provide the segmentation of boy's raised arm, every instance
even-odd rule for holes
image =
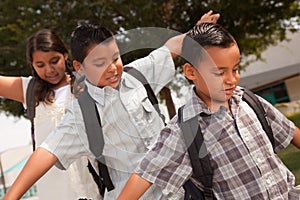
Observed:
[[[295,127],[294,135],[291,143],[299,149],[300,149],[300,129],[297,127]]]
[[[171,53],[173,58],[175,58],[179,55],[181,54],[182,43],[186,33],[171,37],[165,44],[165,46],[169,49]],[[220,14],[219,13],[213,14],[213,12],[211,9],[210,11],[201,16],[201,18],[197,21],[196,25],[198,25],[205,22],[206,23],[217,23],[218,19],[220,18]]]
[[[40,178],[56,163],[57,159],[53,154],[42,148],[38,148],[30,157],[23,169],[11,187],[8,192],[4,197],[3,200],[15,200],[20,199],[27,190]]]
[[[153,183],[149,182],[138,175],[134,173],[133,173],[128,180],[126,184],[123,189],[118,198],[118,200],[129,200],[127,199],[134,200],[138,200],[146,191],[152,184]]]

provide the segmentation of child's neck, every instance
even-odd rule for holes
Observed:
[[[212,101],[211,103],[210,101],[210,105],[207,105],[209,109],[213,112],[217,112],[220,108],[221,106],[226,107],[229,111],[229,106],[228,101],[224,102],[216,102]]]
[[[66,74],[66,75],[60,82],[55,85],[53,85],[53,89],[58,89],[65,86],[70,84],[71,80],[70,76]]]

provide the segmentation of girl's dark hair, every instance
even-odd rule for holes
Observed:
[[[113,40],[113,36],[112,32],[107,29],[106,28],[99,25],[85,24],[77,27],[73,32],[71,36],[71,52],[73,60],[77,60],[78,62],[83,63],[84,60],[87,55],[87,52],[91,46],[96,44],[97,45],[103,42],[109,42]]]
[[[37,105],[42,101],[46,103],[52,103],[54,98],[54,94],[55,94],[53,89],[54,85],[47,82],[41,79],[36,72],[33,67],[33,58],[32,56],[34,52],[39,51],[48,52],[52,51],[61,53],[62,54],[68,54],[68,51],[64,44],[56,34],[52,30],[44,29],[35,33],[27,39],[26,54],[27,63],[32,69],[32,73],[33,77],[37,79],[39,84],[36,88],[34,92],[35,97],[35,101]],[[72,66],[69,60],[66,60],[65,64],[66,66],[66,72],[70,75],[71,81],[70,80],[71,88],[71,92],[72,90],[73,84],[75,80],[75,76],[72,72]]]
[[[183,41],[182,50],[182,56],[185,60],[193,65],[196,64],[199,59],[204,58],[206,54],[204,48],[210,46],[225,48],[230,47],[233,43],[237,43],[236,42],[233,36],[224,28],[220,25],[211,23],[202,23],[199,25],[197,25],[192,28],[187,34]]]

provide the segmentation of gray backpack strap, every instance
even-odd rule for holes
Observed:
[[[165,124],[165,117],[161,112],[159,106],[159,104],[157,98],[150,85],[145,77],[141,72],[136,69],[132,67],[126,66],[123,70],[129,74],[134,77],[141,82],[146,90],[148,98],[155,109]]]
[[[32,141],[33,151],[35,150],[35,133],[34,126],[35,110],[36,106],[35,95],[34,97],[36,87],[39,85],[38,81],[34,76],[29,82],[27,87],[26,94],[26,113],[25,117],[29,119],[31,123],[31,137]]]
[[[178,109],[178,120],[179,126],[182,130],[184,139],[187,149],[190,158],[193,171],[193,178],[201,182],[204,187],[204,191],[202,191],[194,185],[192,181],[188,180],[183,186],[185,190],[185,200],[194,199],[201,199],[210,200],[214,199],[212,188],[213,171],[211,166],[210,161],[207,150],[198,120],[198,115],[186,121],[183,121],[183,106]]]
[[[78,98],[78,100],[82,113],[85,126],[89,144],[89,147],[91,151],[95,156],[97,158],[99,170],[99,176],[93,172],[91,172],[95,181],[98,185],[99,191],[102,196],[103,196],[106,187],[108,191],[114,190],[114,186],[109,175],[108,169],[105,164],[105,160],[102,154],[104,143],[103,135],[100,117],[95,102],[92,98],[88,93],[86,89]],[[93,170],[90,165],[89,169]]]
[[[273,132],[267,117],[267,115],[261,103],[257,97],[254,93],[247,89],[245,89],[244,92],[242,99],[253,109],[257,116],[260,122],[270,141],[272,145],[274,151],[276,154],[275,149],[275,141]]]

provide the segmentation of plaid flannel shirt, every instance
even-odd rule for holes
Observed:
[[[200,98],[193,92],[191,100],[185,106],[183,112],[183,121],[187,120],[197,115],[202,130],[214,173],[213,178],[213,189],[214,195],[218,199],[300,199],[300,186],[294,186],[295,177],[285,166],[274,152],[271,144],[268,138],[254,112],[247,103],[242,100],[243,88],[237,87],[232,97],[229,101],[231,112],[222,106],[217,112],[211,112]],[[174,117],[162,132],[156,143],[144,158],[136,170],[136,173],[149,181],[162,187],[164,193],[174,193],[192,176],[192,170],[190,161],[182,135],[182,132],[178,125],[177,117]],[[265,109],[269,119],[274,135],[276,152],[284,148],[291,142],[295,128],[295,125],[265,100],[259,97]],[[202,184],[193,179],[192,181],[201,187]]]

